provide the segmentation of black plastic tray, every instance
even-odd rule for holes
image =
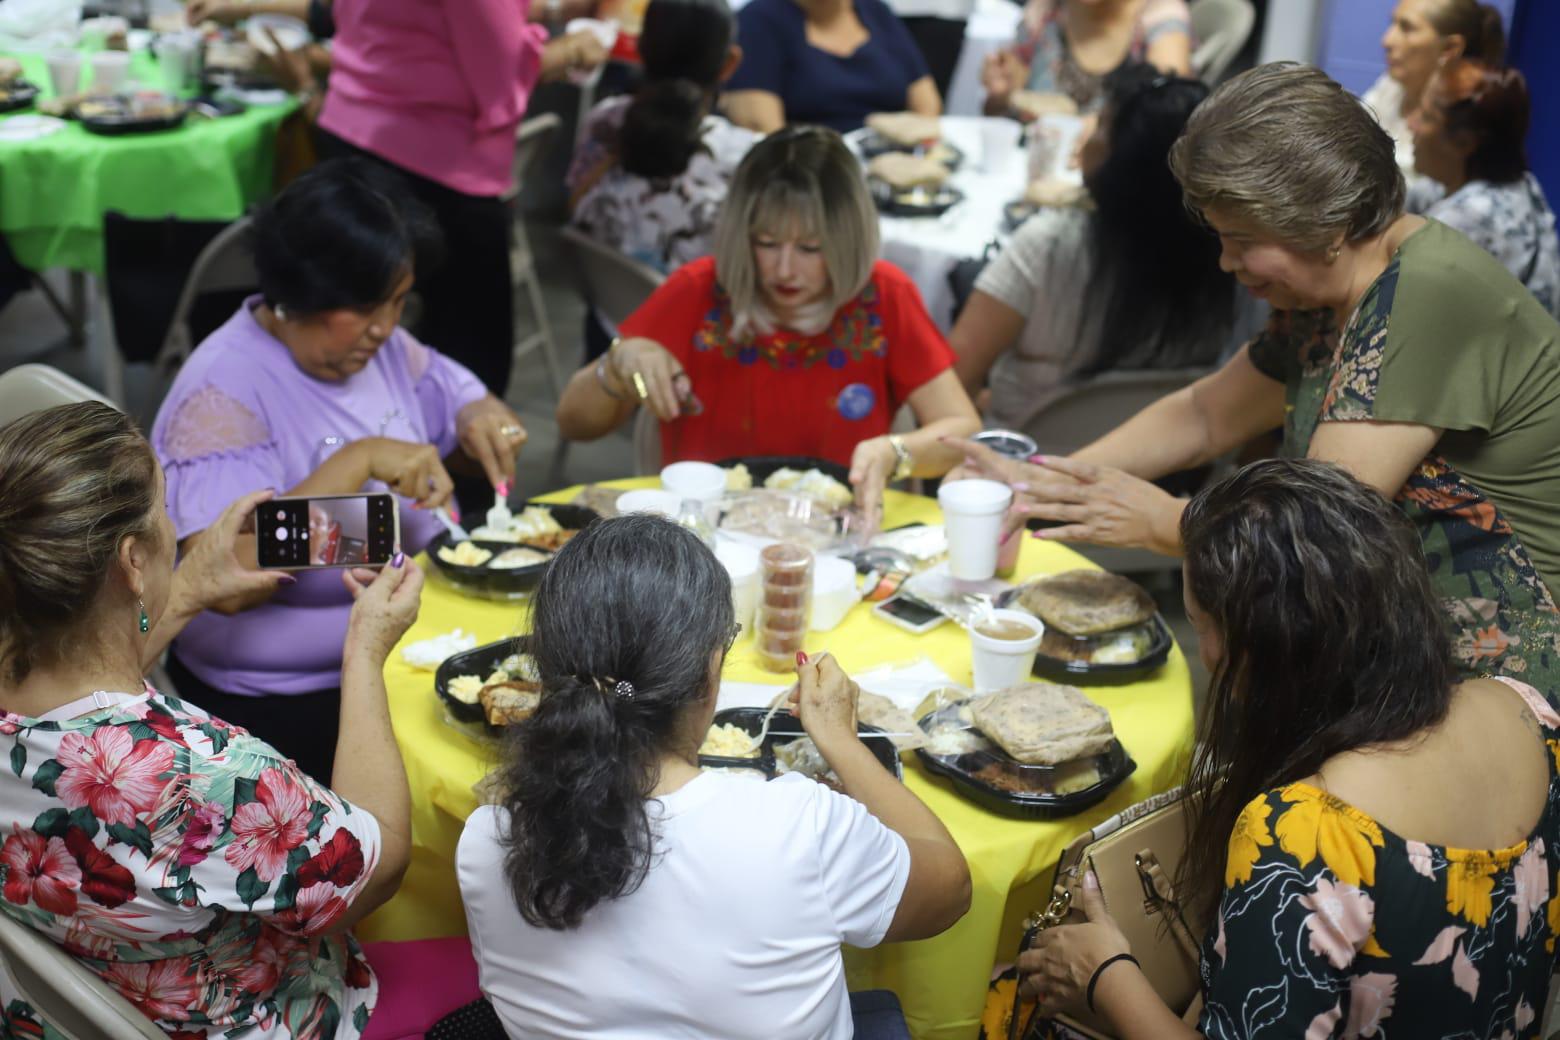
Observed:
[[[78,116],[78,121],[84,129],[99,135],[116,136],[164,131],[180,127],[188,116],[190,108],[187,103],[177,102],[175,113],[165,116],[146,118],[133,115],[127,107],[122,113],[93,116]]]
[[[700,766],[710,768],[734,768],[759,770],[771,779],[778,774],[773,747],[787,744],[806,735],[799,719],[783,708],[774,714],[764,743],[758,756],[751,758],[735,758],[707,755],[699,755]],[[764,717],[768,714],[768,708],[742,707],[723,710],[715,714],[712,725],[735,725],[754,736],[762,731]],[[885,736],[862,741],[878,760],[899,780],[903,780],[903,768],[896,745]],[[858,723],[858,734],[882,734],[885,730],[863,723]]]
[[[453,655],[440,664],[435,674],[435,692],[458,721],[478,723],[493,732],[502,732],[502,727],[489,726],[481,701],[468,704],[454,697],[449,691],[449,681],[460,675],[475,674],[485,678],[495,670],[501,662],[513,654],[529,652],[529,636],[517,636],[481,646]]]
[[[1100,802],[1136,769],[1136,764],[1117,739],[1112,741],[1111,749],[1095,758],[1095,764],[1100,773],[1100,782],[1082,790],[1060,795],[1010,791],[991,783],[977,775],[981,769],[994,763],[1016,763],[999,748],[969,752],[954,756],[932,754],[925,748],[917,748],[915,752],[926,769],[951,780],[955,787],[982,807],[1001,814],[1031,819],[1054,819],[1074,815]],[[957,714],[962,704],[944,706],[917,721],[922,729],[929,732],[949,716]],[[1019,766],[1042,774],[1047,767]]]
[[[723,468],[730,468],[740,464],[745,465],[750,473],[755,488],[762,487],[765,480],[779,470],[787,468],[804,472],[813,468],[849,487],[849,469],[835,462],[818,458],[803,456],[746,456],[723,459],[715,464]]]
[[[38,87],[25,80],[15,80],[4,87],[0,87],[0,113],[8,113],[21,110],[33,106],[40,92]]]
[[[526,594],[537,586],[550,560],[512,569],[494,569],[484,566],[464,566],[448,563],[438,557],[438,549],[452,545],[453,540],[447,531],[441,531],[426,548],[431,565],[451,582],[463,588],[481,593],[511,596]],[[589,508],[576,505],[527,501],[519,507],[540,506],[549,510],[560,525],[569,530],[580,530],[600,518],[600,514]],[[472,539],[475,545],[497,553],[519,547],[532,548],[547,552],[551,550],[521,542],[496,541]]]
[[[901,194],[915,189],[896,190],[886,183],[876,178],[868,178],[869,187],[878,209],[887,215],[909,217],[930,217],[942,215],[964,200],[964,195],[958,188],[945,184],[929,190],[931,200],[924,202],[905,201]]]
[[[858,139],[858,147],[863,158],[869,160],[878,156],[895,152],[918,155],[929,155],[935,146],[908,146],[897,143],[883,137],[875,131],[867,128]],[[937,160],[951,171],[956,170],[963,164],[965,157],[961,149],[950,142],[944,140],[936,143],[946,149],[944,155]]]
[[[1003,208],[1004,226],[1007,231],[1014,232],[1024,223],[1038,212],[1040,208],[1037,204],[1022,199],[1008,202]]]

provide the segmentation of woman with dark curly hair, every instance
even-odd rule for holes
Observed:
[[[793,701],[807,733],[838,777],[844,796],[798,774],[765,783],[757,774],[701,772],[697,753],[712,720],[722,663],[736,635],[728,574],[711,551],[690,532],[658,517],[632,516],[596,523],[556,555],[534,598],[532,648],[543,685],[537,713],[517,728],[504,758],[502,805],[480,807],[468,821],[456,854],[459,879],[482,986],[512,1037],[848,1038],[854,1030],[839,948],[929,937],[949,928],[968,908],[971,879],[963,856],[936,816],[878,763],[856,735],[856,687],[827,655],[800,665]],[[854,1036],[905,1035],[876,1031],[857,1016]]]
[[[1048,929],[1019,965],[1048,1009],[1073,1012],[1088,1004],[1121,1039],[1410,1036],[1420,1038],[1533,1035],[1545,1008],[1557,926],[1554,880],[1560,867],[1560,767],[1550,752],[1560,735],[1560,716],[1532,686],[1506,678],[1460,680],[1414,529],[1386,499],[1336,466],[1311,459],[1257,462],[1195,497],[1181,516],[1186,607],[1212,678],[1204,731],[1191,772],[1193,829],[1177,890],[1193,924],[1206,925],[1201,971],[1205,1004],[1195,1029],[1172,1014],[1149,986],[1093,884],[1084,884],[1089,923]]]

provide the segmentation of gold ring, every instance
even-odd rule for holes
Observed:
[[[510,438],[516,438],[522,435],[524,431],[519,425],[513,424],[508,424],[500,427],[499,431],[500,435]]]
[[[631,374],[631,378],[636,394],[641,401],[647,400],[649,395],[646,383],[641,373],[636,371]]]

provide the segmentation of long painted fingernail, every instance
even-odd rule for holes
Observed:
[[[1048,464],[1048,457],[1042,454],[1036,454],[1029,457],[1027,461],[1034,464],[1043,466]]]
[[[796,654],[797,663],[799,667],[807,664],[808,660],[807,654],[803,651],[798,651]]]
[[[1017,482],[1010,484],[1011,489],[1016,492],[1026,492],[1031,489],[1029,483]]]
[[[457,525],[461,522],[461,515],[458,507],[453,502],[446,508]]]
[[[1047,529],[1038,529],[1031,532],[1031,537],[1042,540],[1047,538]]]
[[[404,565],[405,560],[405,556],[403,552],[397,551],[392,558],[390,562],[392,567],[399,569]]]
[[[509,495],[511,486],[509,480],[503,480],[496,485],[495,490],[498,495],[505,498]]]
[[[291,585],[296,584],[297,580],[294,576],[288,574],[284,574],[279,576],[278,580],[279,584],[286,585]]]

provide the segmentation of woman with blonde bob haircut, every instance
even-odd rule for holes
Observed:
[[[616,429],[643,403],[660,419],[663,462],[722,459],[742,455],[805,455],[849,465],[858,506],[875,518],[888,480],[944,474],[960,458],[941,440],[977,431],[980,419],[953,370],[954,356],[907,275],[878,256],[877,215],[857,161],[836,132],[819,127],[793,127],[757,143],[739,167],[716,229],[715,254],[679,268],[622,326],[607,355],[575,373],[556,410],[561,433],[572,440],[591,440]],[[910,406],[921,428],[902,436],[889,433],[894,417],[902,405]]]
[[[1281,62],[1259,67],[1222,85],[1192,115],[1170,158],[1187,200],[1221,237],[1221,266],[1275,310],[1265,330],[1212,375],[1154,404],[1071,457],[1008,465],[969,444],[980,469],[1024,486],[1013,516],[1063,520],[1040,537],[1182,553],[1180,517],[1187,504],[1152,485],[1156,477],[1209,462],[1269,429],[1283,427],[1283,455],[1333,461],[1392,501],[1413,523],[1464,674],[1502,673],[1523,678],[1555,702],[1560,696],[1560,528],[1551,505],[1560,493],[1560,325],[1502,265],[1467,237],[1434,220],[1402,214],[1404,188],[1389,138],[1362,104],[1316,68]]]

